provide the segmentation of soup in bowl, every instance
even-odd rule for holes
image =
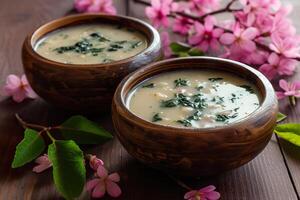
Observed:
[[[115,90],[119,82],[128,74],[145,65],[158,60],[161,58],[161,46],[159,34],[152,26],[138,19],[122,16],[115,16],[99,14],[81,14],[61,18],[50,22],[40,27],[26,38],[23,45],[22,55],[22,59],[25,72],[30,84],[37,94],[49,102],[64,109],[87,112],[106,111],[110,109],[111,101]]]
[[[192,57],[167,60],[149,65],[127,76],[119,85],[114,96],[112,108],[113,121],[117,136],[127,151],[134,157],[150,166],[185,176],[195,176],[210,175],[238,167],[250,161],[264,149],[270,139],[276,124],[277,104],[276,95],[270,82],[258,71],[241,63],[224,59],[208,57]]]

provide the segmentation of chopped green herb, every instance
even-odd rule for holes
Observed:
[[[109,63],[115,61],[113,59],[105,58],[104,60],[103,58],[103,63]]]
[[[177,120],[178,123],[180,123],[186,127],[188,127],[192,126],[191,122],[188,120]]]
[[[209,81],[214,82],[219,81],[224,79],[219,77],[217,78],[208,78]]]
[[[222,104],[224,101],[224,97],[216,96],[212,98],[212,102],[215,102],[217,104]]]
[[[224,122],[228,120],[230,118],[226,115],[222,114],[217,114],[215,120],[215,121],[220,122]]]
[[[143,87],[141,88],[154,88],[155,84],[154,86],[154,83],[150,83],[146,85],[141,86]]]
[[[191,97],[185,96],[184,94],[178,93],[180,94],[175,94],[175,98],[164,101],[162,101],[161,106],[162,107],[174,107],[179,105],[182,106],[187,107],[191,107],[195,109],[200,109],[200,110],[204,109],[207,105],[206,103],[206,99],[203,98],[201,94],[198,94]]]
[[[241,109],[238,107],[234,109],[233,109],[236,113],[237,111],[237,110]]]
[[[203,89],[205,87],[201,86],[199,86],[195,88],[198,90],[198,91]]]
[[[101,42],[110,41],[109,39],[105,37],[98,33],[91,33],[90,36],[95,39],[99,39],[97,40]]]
[[[188,86],[189,82],[186,80],[180,78],[175,80],[174,79],[175,87],[185,86]]]
[[[230,115],[221,114],[217,114],[215,120],[215,121],[220,122],[225,122],[231,118],[234,118],[238,116],[238,113],[234,113],[233,115],[229,116]]]
[[[131,43],[131,48],[133,49],[139,46],[144,42],[140,41],[134,41],[132,42]]]
[[[241,85],[239,86],[245,89],[245,90],[252,94],[254,93],[254,91],[252,87],[248,85]]]
[[[162,119],[159,115],[159,113],[157,113],[153,116],[152,121],[153,122],[161,121]]]

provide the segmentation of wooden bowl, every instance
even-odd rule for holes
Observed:
[[[115,90],[118,84],[126,75],[142,66],[161,59],[161,45],[159,33],[150,25],[138,19],[122,16],[117,16],[97,14],[83,14],[64,17],[50,22],[40,27],[27,37],[24,42],[22,52],[22,59],[25,73],[31,86],[37,94],[48,102],[65,109],[84,112],[95,111],[105,111],[110,110],[112,98]],[[139,31],[144,34],[148,41],[148,47],[140,53],[132,57],[122,60],[106,64],[91,64],[87,65],[73,64],[65,64],[49,60],[36,53],[33,47],[41,37],[50,32],[60,28],[79,24],[94,23],[100,23],[104,23],[119,24],[126,27]]]
[[[140,161],[152,167],[164,170],[168,172],[172,172],[178,175],[189,176],[213,175],[224,171],[236,168],[250,161],[263,150],[271,138],[276,122],[276,117],[278,110],[276,95],[270,82],[258,71],[248,66],[241,63],[229,60],[210,57],[192,57],[167,60],[151,64],[136,71],[128,76],[121,82],[116,91],[114,96],[112,108],[112,117],[117,136],[124,147],[131,155]],[[261,96],[261,105],[258,109],[248,116],[236,122],[223,126],[211,128],[182,128],[167,126],[149,122],[138,117],[129,110],[126,105],[126,100],[130,91],[139,83],[153,76],[161,73],[179,69],[203,69],[203,68],[229,72],[250,81],[256,85]]]

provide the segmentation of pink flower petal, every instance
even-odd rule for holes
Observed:
[[[282,79],[279,81],[279,86],[285,91],[289,91],[289,85],[286,80]]]
[[[210,32],[211,30],[212,32],[215,22],[215,18],[211,16],[209,16],[205,18],[204,23],[205,30]]]
[[[209,44],[207,40],[203,40],[198,46],[202,51],[207,52],[209,47]]]
[[[94,189],[97,184],[99,183],[100,179],[96,178],[95,179],[89,180],[86,184],[86,190],[90,192]]]
[[[271,53],[271,54],[268,59],[268,61],[270,64],[275,66],[279,64],[279,56],[275,53]]]
[[[186,193],[185,192],[184,199],[189,199],[193,197],[197,194],[198,191],[197,190],[193,190],[191,191],[190,191]]]
[[[215,38],[218,38],[223,34],[224,30],[219,28],[215,28],[212,32],[212,36]]]
[[[294,81],[293,84],[295,85],[295,89],[298,90],[300,90],[300,81]]]
[[[38,173],[39,173],[51,167],[51,165],[45,164],[40,164],[36,166],[35,166],[32,171]]]
[[[9,74],[6,80],[6,83],[5,90],[7,94],[8,95],[12,95],[11,93],[16,90],[21,86],[21,81],[19,77],[15,75],[11,74],[10,76]]]
[[[210,192],[205,194],[206,198],[209,200],[218,200],[220,197],[220,193],[215,191],[210,191]]]
[[[241,48],[249,52],[253,52],[256,48],[256,45],[253,41],[249,40],[242,40],[241,42],[240,40],[240,44],[239,42]]]
[[[247,28],[246,30],[242,32],[241,37],[242,38],[245,40],[251,40],[255,38],[258,34],[258,30],[256,28],[250,27],[251,28]]]
[[[106,178],[108,175],[108,173],[106,169],[103,165],[99,165],[97,169],[97,175],[101,178]]]
[[[121,193],[122,193],[120,188],[115,182],[108,180],[106,182],[106,188],[109,195],[113,197],[117,197],[121,195]]]
[[[17,90],[12,95],[13,100],[19,103],[23,101],[26,97],[26,93],[24,89],[21,88]]]
[[[110,180],[114,182],[119,182],[120,181],[120,177],[118,173],[113,173],[109,175],[108,178]]]
[[[95,198],[100,198],[104,196],[106,189],[104,181],[100,180],[94,188],[93,192],[92,193],[92,197]]]
[[[212,185],[208,185],[210,186],[207,186],[203,188],[202,187],[199,191],[203,193],[211,192],[212,191],[216,189],[216,187]]]
[[[33,90],[30,86],[31,85],[26,85],[28,86],[24,87],[25,92],[27,97],[34,99],[38,97],[38,96]]]
[[[226,45],[228,45],[232,44],[235,40],[236,39],[234,35],[230,33],[225,33],[223,34],[222,34],[220,38],[220,42]]]

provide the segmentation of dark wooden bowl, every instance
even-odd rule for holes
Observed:
[[[111,107],[111,103],[114,92],[118,84],[126,75],[142,66],[161,59],[161,46],[160,37],[157,31],[150,25],[138,19],[122,16],[116,16],[97,14],[82,14],[64,17],[50,22],[40,27],[26,38],[23,45],[22,54],[22,59],[25,72],[30,84],[36,93],[48,102],[65,109],[84,112],[95,111],[108,111]],[[65,64],[49,60],[41,56],[34,51],[33,47],[38,40],[46,34],[57,29],[68,26],[88,23],[107,23],[118,24],[139,31],[146,36],[148,43],[148,47],[140,53],[130,58],[106,64],[92,64],[88,65],[72,64]]]
[[[151,64],[136,71],[128,76],[121,82],[116,91],[114,96],[112,108],[112,117],[117,136],[127,151],[134,157],[140,161],[152,167],[172,172],[179,175],[188,176],[199,176],[216,174],[223,171],[236,168],[248,162],[261,152],[270,140],[274,128],[276,124],[276,115],[278,111],[277,99],[271,83],[258,71],[248,66],[241,63],[229,60],[209,57],[192,57],[167,60]],[[160,73],[180,69],[202,69],[204,68],[229,72],[250,81],[256,85],[261,96],[261,106],[255,111],[247,117],[228,125],[214,128],[179,128],[161,125],[146,121],[133,114],[126,106],[125,102],[128,95],[132,88],[144,80]]]

